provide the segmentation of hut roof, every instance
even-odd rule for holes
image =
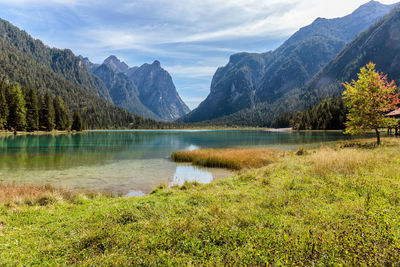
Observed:
[[[387,114],[386,116],[391,117],[400,117],[400,109],[396,109],[398,110],[395,110]]]

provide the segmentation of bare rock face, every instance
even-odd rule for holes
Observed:
[[[179,118],[187,114],[190,110],[180,97],[177,91],[170,75],[166,70],[162,68],[159,61],[154,61],[153,64],[145,64],[128,74],[130,79],[134,82],[138,89],[139,93],[139,97],[143,104],[146,106],[163,120],[171,121]]]
[[[150,118],[167,121],[173,121],[187,114],[190,110],[182,100],[177,91],[171,77],[167,71],[162,68],[160,62],[155,60],[153,64],[145,64],[140,67],[131,67],[114,56],[110,56],[104,61],[102,65],[93,64],[87,59],[82,59],[85,63],[88,69],[103,81],[109,89],[109,93],[112,99],[114,104],[127,110],[139,115]]]
[[[104,64],[110,67],[114,72],[119,73],[127,73],[128,69],[129,71],[129,66],[124,62],[120,61],[116,56],[112,55],[105,59],[103,63]]]
[[[114,72],[107,64],[103,64],[95,68],[93,73],[97,76],[100,77],[109,90],[110,95],[114,104],[131,112],[138,115],[142,116],[146,118],[150,118],[160,120],[160,118],[146,107],[143,104],[138,97],[139,93],[134,83],[128,79],[128,77],[122,72],[118,73]]]

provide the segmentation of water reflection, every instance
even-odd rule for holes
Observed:
[[[34,183],[50,183],[57,186],[72,188],[99,190],[125,194],[136,191],[147,193],[160,184],[176,183],[181,184],[186,180],[191,180],[195,179],[202,182],[209,182],[218,177],[229,175],[225,170],[205,169],[186,166],[178,166],[169,160],[171,153],[178,150],[192,150],[200,148],[253,147],[268,147],[290,149],[295,149],[299,147],[316,146],[332,141],[349,138],[339,133],[291,133],[256,131],[112,131],[108,132],[90,132],[83,134],[47,135],[0,136],[0,180]]]
[[[189,146],[185,148],[185,150],[190,151],[196,150],[201,148],[200,147],[192,144],[190,145]]]
[[[212,182],[214,178],[212,173],[194,166],[177,166],[171,185],[183,185],[186,181],[191,182],[198,181],[196,182],[204,183],[208,183]]]

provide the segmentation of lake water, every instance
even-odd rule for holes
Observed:
[[[252,130],[226,130],[222,131],[93,131],[82,134],[46,135],[0,136],[0,182],[45,183],[72,189],[85,189],[106,191],[126,195],[140,195],[147,193],[160,184],[173,185],[195,180],[205,183],[233,174],[229,170],[194,167],[188,164],[176,164],[169,159],[172,152],[179,150],[191,150],[199,148],[256,147],[291,149],[301,147],[318,146],[332,141],[350,138],[340,133],[329,132],[311,133],[271,132]]]

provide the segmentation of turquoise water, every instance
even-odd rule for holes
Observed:
[[[194,167],[190,165],[182,165],[176,164],[169,159],[172,152],[183,149],[241,147],[264,147],[288,149],[294,149],[301,147],[317,146],[337,140],[350,138],[342,134],[333,132],[321,133],[306,133],[272,132],[249,130],[239,131],[94,131],[82,134],[48,135],[0,136],[0,181],[7,182],[13,181],[27,183],[49,183],[53,185],[74,189],[81,189],[100,190],[127,195],[139,195],[147,193],[160,184],[182,184],[186,181],[198,181],[206,183],[233,174],[226,170]]]

